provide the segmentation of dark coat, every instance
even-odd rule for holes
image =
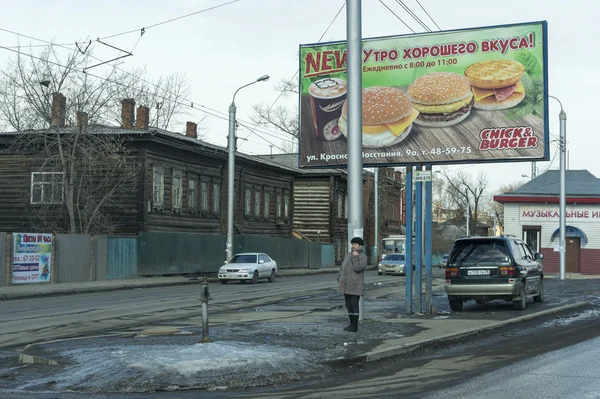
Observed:
[[[338,276],[338,291],[342,294],[356,295],[360,296],[364,295],[364,271],[367,266],[367,258],[365,254],[361,252],[359,255],[352,255],[352,253],[347,253],[345,256],[340,268]]]

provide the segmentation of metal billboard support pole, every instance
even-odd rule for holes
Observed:
[[[405,267],[407,271],[406,274],[406,314],[408,315],[412,314],[412,285],[413,243],[412,239],[413,231],[413,203],[412,199],[413,193],[413,175],[413,166],[407,166],[405,173],[405,201],[406,217],[405,226],[406,238]]]
[[[432,181],[427,181],[425,184],[425,253],[426,275],[426,285],[425,308],[426,313],[432,313]],[[429,163],[425,169],[431,172],[432,167]]]
[[[350,242],[352,237],[357,236],[363,237],[363,206],[362,145],[362,43],[361,20],[361,0],[347,0],[347,70],[348,92],[347,98],[348,112],[348,142],[347,146],[348,158],[347,168],[348,172],[348,199],[349,203],[348,228],[348,250],[351,246]],[[363,320],[363,297],[359,301],[359,320]]]
[[[415,238],[416,242],[415,249],[415,262],[416,266],[415,275],[415,285],[416,305],[417,313],[422,313],[422,247],[423,237],[422,213],[423,209],[422,198],[422,182],[419,181],[415,183],[415,197],[416,207],[415,211],[416,217],[416,230]],[[418,165],[417,170],[422,171],[422,165]]]
[[[374,170],[374,232],[374,246],[375,258],[374,262],[377,267],[380,257],[379,252],[379,244],[380,240],[379,231],[380,227],[379,222],[380,217],[379,212],[379,169],[377,166]]]

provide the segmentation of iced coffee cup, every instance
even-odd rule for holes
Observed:
[[[346,80],[335,78],[326,78],[313,82],[308,88],[311,98],[311,105],[314,129],[315,134],[317,139],[327,141],[335,140],[341,135],[338,126],[338,120],[341,115],[342,106],[346,100],[347,92],[347,84]]]

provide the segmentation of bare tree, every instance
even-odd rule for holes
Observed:
[[[493,195],[489,200],[489,207],[490,211],[493,216],[497,221],[501,229],[504,230],[504,205],[493,200]],[[513,192],[523,184],[519,183],[514,183],[507,185],[501,186],[494,195],[496,195]]]
[[[0,74],[0,117],[5,127],[14,129],[13,139],[3,153],[10,155],[25,155],[37,172],[32,173],[31,201],[36,204],[28,209],[31,220],[37,228],[51,229],[58,232],[81,233],[110,232],[118,228],[120,218],[132,211],[123,206],[123,199],[136,197],[137,176],[142,171],[135,154],[129,151],[127,138],[111,134],[96,124],[121,123],[120,100],[136,93],[142,103],[153,104],[159,97],[162,104],[157,114],[162,127],[166,129],[181,112],[183,101],[189,90],[185,77],[178,74],[162,79],[154,87],[141,77],[146,73],[122,73],[114,68],[101,80],[82,71],[90,62],[91,52],[74,52],[62,59],[52,46],[48,46],[39,55],[33,56],[18,54]],[[66,98],[59,110],[50,106],[55,93],[63,93]]]
[[[297,138],[299,133],[298,114],[298,110],[296,106],[290,107],[282,105],[276,105],[261,104],[253,106],[254,114],[251,118],[254,123],[260,126],[267,126],[272,127],[279,131],[283,132],[292,137]],[[280,93],[280,97],[286,98],[291,95],[296,97],[299,92],[298,83],[293,80],[288,80],[282,79],[275,85],[275,90]],[[281,146],[287,152],[297,152],[296,145],[282,139]]]
[[[479,220],[482,215],[482,209],[484,205],[483,201],[487,187],[487,177],[481,172],[474,180],[464,172],[458,172],[451,175],[446,171],[442,170],[442,174],[446,180],[446,190],[450,204],[456,208],[459,214],[466,215],[469,211],[469,228],[470,232],[475,232],[478,225]]]

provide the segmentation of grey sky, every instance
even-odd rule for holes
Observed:
[[[208,141],[225,147],[227,131],[227,110],[236,89],[264,74],[270,74],[271,81],[250,86],[237,94],[238,117],[252,128],[249,116],[254,103],[272,104],[279,94],[272,88],[279,79],[293,77],[298,67],[297,51],[299,44],[317,42],[342,6],[342,0],[242,0],[199,14],[147,29],[140,39],[140,28],[232,1],[228,0],[146,0],[82,2],[73,0],[23,0],[5,4],[0,17],[0,27],[25,35],[74,47],[74,43],[134,30],[135,32],[105,39],[106,43],[135,53],[124,62],[147,66],[150,78],[181,71],[193,82],[190,98],[198,109],[201,105],[220,112],[224,119],[209,117],[205,124]],[[592,44],[598,22],[594,19],[600,14],[600,3],[593,0],[504,0],[500,2],[485,0],[419,0],[443,30],[544,20],[548,21],[549,43],[549,92],[561,100],[568,116],[567,131],[570,169],[587,169],[600,178],[600,162],[596,161],[600,138],[595,134],[596,94],[600,88],[599,57]],[[411,33],[408,29],[378,0],[363,0],[363,38]],[[524,180],[521,175],[531,173],[531,163],[467,165],[454,166],[449,170],[485,171],[492,188]],[[242,125],[238,136],[249,139],[240,146],[242,152],[264,154],[270,151],[269,144]],[[345,8],[329,29],[322,41],[345,40]],[[0,46],[45,44],[28,38],[0,31]],[[424,29],[393,0],[382,0],[418,33]],[[550,126],[551,140],[558,137],[558,103],[550,100]],[[281,139],[290,140],[288,136],[271,129],[260,128],[260,135],[277,146],[281,146]],[[434,31],[435,26],[414,0],[404,0],[406,4]],[[115,51],[95,43],[95,56],[105,59],[114,58]],[[203,116],[202,111],[190,109],[185,120],[199,121]],[[13,53],[0,49],[0,66]],[[294,105],[298,99],[289,97],[277,103]],[[544,170],[550,163],[538,163],[539,169]],[[551,143],[551,157],[555,152],[557,143]],[[558,168],[557,156],[551,167]]]

